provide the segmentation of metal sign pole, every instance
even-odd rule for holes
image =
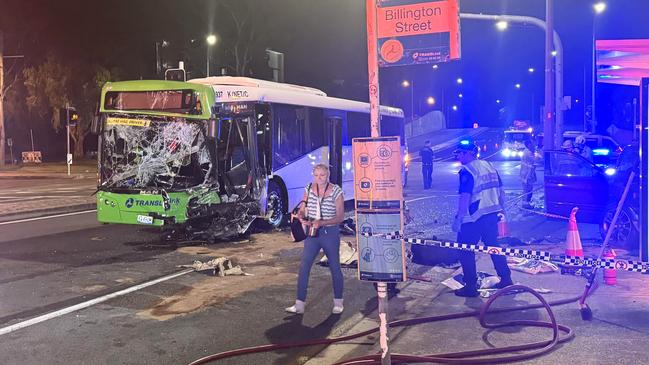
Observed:
[[[649,78],[644,78],[640,80],[640,129],[639,133],[640,163],[640,205],[639,209],[640,247],[640,260],[644,262],[649,262],[649,229],[648,225],[649,197],[648,185],[649,161],[648,157],[649,151]]]
[[[66,102],[66,120],[67,150],[66,159],[67,167],[67,171],[68,177],[71,173],[71,169],[70,148],[70,129],[69,118],[70,120],[69,113],[69,106]]]
[[[367,33],[368,55],[368,71],[370,111],[371,137],[380,137],[379,116],[379,73],[377,47],[377,0],[366,0]],[[377,287],[378,305],[380,324],[381,365],[387,365],[391,364],[391,359],[389,345],[388,307],[387,282],[378,282]]]

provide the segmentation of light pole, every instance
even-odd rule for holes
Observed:
[[[563,99],[563,48],[560,37],[554,29],[552,13],[553,0],[546,0],[546,21],[533,17],[528,16],[506,15],[497,15],[466,13],[460,13],[460,19],[468,19],[492,21],[498,22],[503,21],[520,24],[537,26],[546,32],[552,34],[552,41],[549,48],[546,41],[546,53],[550,52],[550,56],[546,55],[545,66],[546,109],[544,115],[544,119],[550,114],[550,118],[546,121],[544,120],[544,129],[551,125],[552,129],[545,131],[546,139],[550,136],[554,136],[555,142],[563,138],[554,134],[554,123],[556,115],[556,130],[563,131],[563,106],[561,102]],[[549,92],[548,89],[556,89],[554,92]],[[549,96],[553,100],[547,100]],[[554,64],[551,63],[554,57]],[[554,77],[549,77],[552,73]]]
[[[590,132],[595,132],[597,127],[596,108],[596,101],[595,103],[596,95],[597,69],[596,60],[596,37],[595,33],[596,27],[596,22],[597,16],[605,11],[606,7],[606,2],[601,1],[594,4],[593,5],[594,14],[593,18],[592,27],[592,84],[591,88],[592,96],[592,103],[591,101],[592,109],[591,115],[592,121],[590,127]]]
[[[216,35],[212,34],[211,34],[206,37],[207,47],[206,68],[206,77],[209,77],[210,73],[209,71],[210,61],[210,52],[211,48],[209,48],[217,43],[217,39]]]
[[[414,81],[404,80],[403,80],[401,84],[404,88],[410,88],[410,92],[411,112],[411,123],[414,119]]]

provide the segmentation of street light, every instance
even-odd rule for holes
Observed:
[[[463,79],[461,78],[459,78],[456,80],[457,84],[462,84],[463,83]]]
[[[597,16],[605,11],[606,7],[606,4],[603,0],[593,4],[594,13],[592,27],[592,71],[592,85],[591,89],[592,95],[592,103],[591,101],[592,109],[592,123],[589,129],[593,132],[595,131],[597,124],[595,101],[596,97],[597,68],[596,63],[596,36],[595,32],[596,28],[596,20]],[[584,112],[584,124],[586,124],[586,117]]]
[[[496,99],[496,103],[499,104],[501,103],[501,100],[500,99]]]
[[[463,94],[461,93],[459,93],[458,96],[459,98],[463,98]]]
[[[516,83],[515,86],[516,89],[520,89],[521,88],[521,84],[520,83]]]
[[[435,98],[431,96],[430,95],[427,99],[427,104],[431,106],[435,104],[436,102]]]
[[[436,64],[435,64],[431,67],[434,69],[438,69],[438,65]]]
[[[507,29],[508,27],[508,22],[503,20],[496,22],[496,28],[501,31],[503,31]]]
[[[529,68],[528,69],[529,74],[530,73],[534,73],[535,69],[531,67]]]
[[[412,83],[408,80],[403,80],[401,84],[404,88],[410,88],[410,92],[411,110],[411,122],[414,118],[414,90],[413,92],[414,86],[414,80]]]
[[[217,36],[213,34],[211,34],[206,37],[207,47],[206,69],[206,77],[209,77],[210,73],[209,71],[210,59],[210,52],[211,48],[209,48],[217,43]]]
[[[452,108],[453,111],[457,111],[458,110],[458,106],[457,105],[453,105]]]

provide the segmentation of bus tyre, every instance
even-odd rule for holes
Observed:
[[[639,248],[639,234],[634,223],[635,219],[635,214],[632,209],[625,205],[620,212],[619,216],[609,241],[609,246],[630,250],[635,250]],[[607,209],[603,220],[600,224],[600,232],[602,239],[605,239],[607,232],[609,226],[615,213],[616,206],[612,206]]]
[[[278,228],[285,224],[288,220],[287,205],[285,194],[281,186],[276,182],[271,179],[268,183],[268,194],[267,203],[268,223],[274,228]]]

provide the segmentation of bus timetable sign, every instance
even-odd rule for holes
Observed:
[[[457,0],[442,0],[422,2],[421,0],[378,0],[377,17],[379,67],[436,63],[445,62],[460,58],[459,10]]]

